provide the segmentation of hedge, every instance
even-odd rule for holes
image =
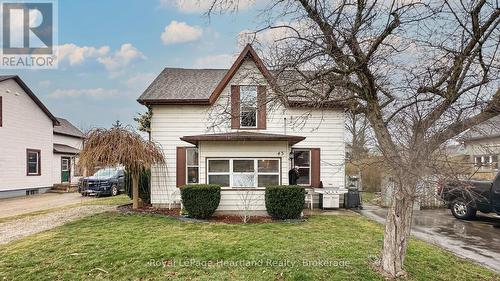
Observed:
[[[151,171],[149,170],[145,170],[140,174],[139,181],[139,196],[143,203],[148,204],[151,202],[150,195],[150,191]],[[132,177],[130,173],[126,171],[124,181],[124,188],[126,192],[130,199],[134,199],[132,197]]]
[[[300,186],[290,186],[285,185],[281,186],[274,186],[266,187],[265,194],[265,202],[267,211],[269,215],[275,219],[296,219],[300,218],[302,212],[304,207],[305,201],[305,196],[306,192],[304,188]]]
[[[218,207],[220,202],[221,194],[221,190],[219,185],[211,184],[194,184],[192,185],[186,185],[181,187],[181,196],[183,205],[189,216],[199,219],[206,219],[210,218]]]

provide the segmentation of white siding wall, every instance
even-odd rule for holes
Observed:
[[[53,139],[54,143],[58,144],[62,144],[70,146],[81,150],[83,147],[83,143],[82,139],[75,137],[68,136],[56,134],[54,134]]]
[[[48,117],[23,90],[14,80],[9,79],[0,83],[0,95],[3,101],[3,125],[0,129],[0,191],[12,190],[29,188],[52,187],[52,162],[53,140],[53,128],[52,121]],[[26,176],[26,148],[41,150],[41,176]],[[10,89],[10,93],[5,92]]]
[[[230,131],[229,109],[230,101],[230,85],[239,85],[268,84],[252,62],[245,62],[227,86],[213,107],[204,106],[174,105],[175,106],[161,105],[153,106],[152,129],[152,139],[162,145],[167,160],[167,187],[169,191],[163,190],[153,183],[152,198],[152,204],[164,204],[181,199],[176,186],[176,146],[192,146],[180,140],[181,136]],[[276,106],[268,106],[267,130],[258,130],[257,132],[306,136],[305,140],[293,146],[299,148],[321,148],[321,179],[326,186],[344,187],[344,159],[345,155],[344,136],[344,111],[328,109],[323,110],[297,109],[287,109]],[[277,153],[276,147],[270,145],[271,151],[265,151],[263,143],[258,144],[244,143],[237,149],[227,144],[201,145],[200,158],[215,154],[239,157],[251,151],[257,156],[263,151],[269,158],[270,153]],[[290,168],[288,157],[289,149],[283,145],[279,147],[279,151],[285,151],[282,162],[283,174],[282,183],[287,184],[287,173]],[[235,202],[228,202],[237,198],[229,191],[223,198],[220,208],[227,208],[224,206],[236,206]],[[200,182],[205,182],[204,161],[200,161]],[[232,150],[228,150],[230,146]]]
[[[74,155],[70,155],[58,154],[54,153],[52,158],[53,160],[53,184],[61,184],[61,157],[71,157],[71,184],[77,184],[81,176],[77,177],[74,175],[75,169],[75,160],[77,163],[78,159]],[[59,144],[64,144],[81,150],[83,147],[83,143],[82,139],[74,137],[66,136],[62,135],[54,134],[53,139],[54,139],[54,143]]]

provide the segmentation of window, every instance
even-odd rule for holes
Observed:
[[[498,169],[498,155],[483,155],[479,156],[474,156],[474,166],[481,169],[485,170],[492,169]]]
[[[293,166],[298,166],[299,170],[299,179],[297,180],[297,184],[304,185],[311,185],[311,155],[310,150],[306,149],[294,149],[293,152],[294,157],[293,160]]]
[[[41,164],[40,157],[40,150],[27,149],[27,175],[30,176],[37,176],[41,175],[40,162]]]
[[[198,148],[186,148],[186,164],[187,168],[186,174],[187,178],[186,180],[187,184],[194,184],[199,183],[199,177]]]
[[[242,188],[250,188],[263,187],[271,185],[280,185],[280,163],[278,159],[248,159],[208,159],[208,184],[218,184],[223,187]]]
[[[257,86],[241,86],[240,89],[240,127],[253,128],[257,127]]]

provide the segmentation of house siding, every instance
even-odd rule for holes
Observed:
[[[66,154],[53,153],[52,162],[53,160],[53,184],[61,184],[61,157],[71,157],[71,184],[77,184],[81,176],[75,176],[75,165],[78,161],[78,157],[74,157],[76,155]],[[75,137],[68,136],[56,134],[54,134],[53,139],[55,144],[62,144],[70,146],[81,150],[83,147],[83,140],[79,138]]]
[[[180,201],[179,191],[176,187],[176,146],[193,146],[180,140],[181,136],[223,132],[233,132],[239,129],[231,129],[231,111],[229,107],[231,103],[231,85],[265,85],[269,92],[270,88],[266,80],[252,61],[245,61],[223,91],[213,106],[177,105],[152,105],[153,114],[151,122],[152,134],[152,140],[161,145],[166,157],[166,191],[164,186],[154,182],[160,180],[153,177],[152,192],[152,204],[166,204]],[[319,148],[321,155],[321,179],[326,186],[344,187],[344,159],[345,155],[344,136],[344,114],[342,110],[326,109],[308,109],[288,108],[267,104],[267,124],[264,130],[255,129],[251,130],[256,132],[304,136],[306,139],[292,147],[297,148]],[[281,145],[247,142],[238,144],[234,143],[211,143],[203,142],[200,146],[200,182],[205,183],[204,158],[209,157],[240,157],[248,155],[248,157],[274,157],[278,152],[282,154],[282,184],[288,184],[288,171],[291,167],[288,158],[289,149],[285,142]],[[238,191],[224,191],[219,209],[229,210],[237,205]]]
[[[4,194],[24,195],[26,193],[18,191],[25,189],[46,188],[52,186],[52,173],[53,125],[52,121],[24,91],[14,80],[11,79],[0,82],[0,95],[3,101],[3,125],[0,129],[0,193],[0,197],[8,197]],[[26,176],[26,149],[36,149],[41,151],[41,176]]]
[[[477,169],[474,165],[474,156],[491,155],[497,155],[500,159],[500,137],[492,138],[486,138],[478,140],[468,141],[465,142],[465,146],[467,153],[469,156],[469,162],[471,166],[471,173],[473,179],[484,180],[493,180],[500,170],[496,169],[493,169],[485,167]]]

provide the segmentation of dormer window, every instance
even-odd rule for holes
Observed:
[[[257,128],[257,86],[240,86],[240,128]]]

